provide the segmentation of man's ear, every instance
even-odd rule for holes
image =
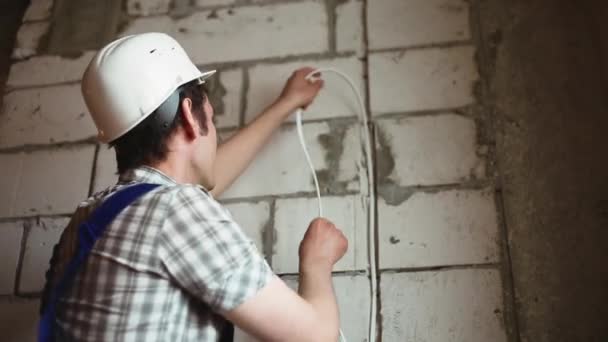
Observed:
[[[190,98],[184,98],[181,103],[182,123],[183,128],[188,138],[193,139],[197,136],[200,129],[198,120],[196,119],[193,111],[192,102]]]

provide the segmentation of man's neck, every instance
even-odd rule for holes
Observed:
[[[171,157],[171,153],[164,161],[154,163],[147,166],[155,168],[174,180],[176,182],[182,184],[196,184],[197,182],[196,178],[189,165],[190,164],[183,161],[179,161]]]

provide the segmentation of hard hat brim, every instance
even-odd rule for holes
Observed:
[[[198,77],[199,83],[200,84],[206,83],[205,82],[206,80],[215,74],[216,74],[217,70],[212,70],[204,72],[203,72],[199,78]]]

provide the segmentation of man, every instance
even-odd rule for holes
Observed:
[[[161,185],[138,199],[121,212],[107,227],[95,245],[67,291],[59,298],[55,320],[58,339],[101,341],[129,340],[154,341],[217,341],[231,322],[258,339],[266,341],[337,341],[339,329],[338,312],[331,279],[332,266],[346,253],[347,242],[342,233],[329,221],[319,218],[311,222],[299,248],[300,274],[298,294],[289,289],[269,268],[263,258],[230,215],[214,198],[220,194],[239,176],[283,120],[297,108],[309,106],[322,86],[322,81],[310,83],[304,78],[312,69],[304,68],[295,72],[287,82],[279,98],[253,121],[216,150],[216,131],[213,121],[213,110],[202,83],[215,71],[200,73],[177,42],[165,34],[148,33],[123,38],[109,44],[94,57],[86,71],[82,82],[83,96],[99,131],[100,140],[114,146],[120,177],[117,185],[93,196],[79,206],[54,251],[42,305],[78,246],[77,229],[95,208],[118,190],[137,183],[152,183]]]

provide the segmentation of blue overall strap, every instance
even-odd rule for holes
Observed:
[[[55,314],[57,302],[59,298],[73,281],[78,270],[86,259],[96,241],[102,236],[106,228],[123,209],[140,197],[160,185],[154,184],[141,183],[135,185],[129,186],[116,192],[107,199],[97,208],[93,212],[86,221],[81,224],[78,229],[79,239],[78,248],[70,261],[65,268],[64,273],[56,285],[50,292],[46,306],[40,320],[38,330],[38,341],[54,341],[54,337]]]

